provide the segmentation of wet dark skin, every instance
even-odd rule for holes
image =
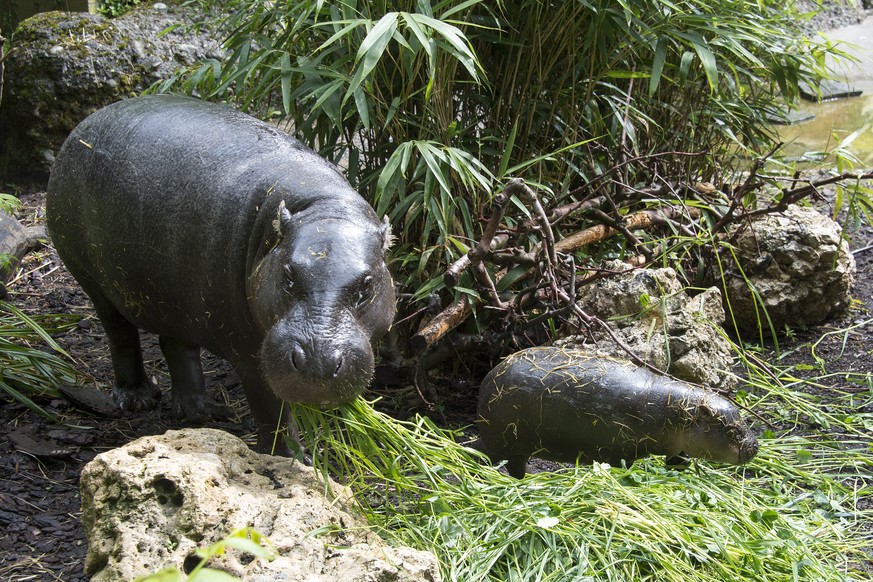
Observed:
[[[160,393],[144,372],[138,330],[157,333],[171,374],[173,401],[179,413],[200,422],[226,411],[205,397],[200,357],[201,347],[229,360],[239,374],[259,430],[258,448],[266,452],[272,448],[282,401],[336,406],[362,393],[372,377],[374,364],[372,344],[388,330],[394,317],[394,289],[384,260],[389,228],[331,164],[275,128],[228,108],[185,97],[160,95],[135,98],[109,106],[89,117],[71,134],[58,155],[48,187],[46,205],[49,233],[62,260],[90,297],[108,337],[115,375],[114,396],[123,409],[133,411],[154,406]]]
[[[525,475],[528,458],[532,456],[558,461],[588,463],[595,461],[630,465],[637,459],[650,454],[666,455],[668,463],[674,463],[687,456],[735,464],[745,463],[757,454],[757,441],[731,402],[714,392],[662,376],[620,360],[596,357],[585,351],[551,347],[526,349],[511,355],[495,367],[484,379],[480,390],[478,410],[481,441],[477,445],[495,462],[506,460],[509,474],[520,479]]]

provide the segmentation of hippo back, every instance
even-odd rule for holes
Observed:
[[[87,292],[98,287],[127,319],[143,329],[183,339],[229,358],[242,342],[229,339],[252,331],[252,342],[257,343],[246,299],[246,278],[270,248],[270,233],[280,202],[301,222],[338,217],[375,231],[379,223],[372,208],[351,188],[334,166],[282,131],[229,108],[182,96],[154,95],[119,102],[96,112],[80,124],[64,143],[51,174],[46,205],[49,231],[62,260]]]

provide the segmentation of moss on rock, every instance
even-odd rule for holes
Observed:
[[[85,13],[50,12],[38,14],[22,22],[11,37],[11,50],[5,64],[4,98],[0,106],[0,124],[4,129],[0,144],[0,176],[9,179],[23,177],[45,177],[61,144],[76,124],[93,111],[112,102],[137,95],[156,82],[170,76],[178,66],[190,63],[197,59],[222,55],[218,43],[208,30],[195,33],[178,28],[161,37],[159,33],[171,26],[203,20],[202,12],[175,7],[160,10],[150,7],[140,7],[119,18],[113,19]]]

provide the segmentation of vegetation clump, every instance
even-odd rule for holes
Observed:
[[[762,416],[772,416],[775,408],[799,419],[812,409],[833,430],[845,430],[848,437],[838,442],[828,435],[798,436],[790,430],[766,431],[759,455],[745,467],[729,467],[700,462],[684,472],[665,466],[662,457],[639,460],[630,469],[597,463],[530,475],[520,482],[490,467],[480,454],[457,443],[459,435],[440,429],[421,416],[402,423],[375,411],[362,399],[334,413],[296,407],[294,416],[308,442],[315,444],[315,465],[325,472],[337,472],[352,488],[372,524],[390,541],[436,552],[446,580],[585,580],[734,581],[790,579],[847,581],[864,579],[869,548],[871,439],[866,427],[872,415],[852,412],[860,400],[870,404],[870,395],[849,390],[835,395],[830,412],[818,411],[812,398],[797,391],[799,380],[786,370],[777,385],[768,380],[770,371],[751,369],[753,377],[743,403]],[[851,381],[870,384],[869,376],[858,375]]]
[[[774,161],[779,148],[768,122],[797,98],[799,82],[815,86],[829,76],[824,59],[843,53],[827,40],[810,40],[802,26],[808,15],[791,3],[764,1],[649,2],[446,1],[313,3],[230,0],[221,21],[230,58],[206,61],[182,71],[157,90],[181,89],[283,119],[302,140],[345,167],[349,178],[395,226],[394,268],[411,301],[401,305],[399,329],[419,329],[408,345],[422,368],[441,360],[439,340],[467,320],[466,334],[455,334],[446,353],[510,350],[548,340],[573,314],[586,326],[606,326],[575,306],[576,289],[602,275],[604,258],[674,267],[689,289],[720,275],[720,261],[732,259],[727,226],[804,201],[825,184],[839,183],[833,215],[847,210],[852,221],[870,220],[869,174],[852,173],[852,158],[839,151],[835,176],[806,181]],[[650,458],[629,469],[594,464],[512,481],[424,418],[397,423],[359,401],[334,414],[299,407],[294,413],[319,467],[350,482],[370,519],[389,539],[438,552],[447,580],[689,580],[852,579],[861,575],[869,538],[865,467],[871,463],[867,413],[851,412],[869,405],[869,374],[848,377],[852,387],[833,395],[837,404],[822,412],[791,370],[762,367],[748,349],[737,348],[746,371],[745,387],[734,396],[760,418],[778,418],[779,429],[765,429],[760,455],[745,469],[702,465],[679,473]],[[792,429],[804,417],[847,435],[839,444],[826,434],[800,438]],[[435,316],[417,301],[435,297],[443,311]],[[432,320],[421,329],[422,311]]]
[[[490,3],[480,1],[329,3],[230,0],[218,24],[226,33],[227,61],[210,59],[183,70],[156,89],[188,91],[282,118],[301,139],[346,168],[348,176],[380,213],[388,215],[398,236],[392,253],[395,274],[413,301],[400,305],[401,335],[421,327],[421,300],[437,296],[441,305],[455,305],[440,332],[417,340],[419,350],[429,347],[464,320],[472,321],[462,332],[494,336],[475,345],[480,349],[519,336],[551,334],[571,307],[567,291],[601,275],[600,261],[614,257],[675,267],[687,286],[697,286],[719,267],[711,251],[727,226],[755,208],[764,184],[777,191],[771,211],[809,196],[762,169],[776,147],[768,121],[798,96],[798,82],[816,86],[828,76],[824,57],[843,53],[827,40],[810,40],[801,27],[808,15],[783,2],[718,1],[696,2],[544,2],[536,0]],[[553,243],[597,227],[614,236],[582,237],[584,243],[550,248]],[[478,246],[479,260],[449,269]],[[751,174],[733,186],[734,173],[752,166]],[[510,187],[511,177],[524,178],[526,189]]]

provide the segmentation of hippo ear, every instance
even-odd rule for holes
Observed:
[[[286,204],[284,200],[281,200],[279,204],[276,218],[272,222],[275,237],[277,238],[277,243],[288,234],[291,224],[292,217],[290,211],[286,208]]]
[[[381,227],[382,243],[383,253],[387,251],[394,243],[395,237],[392,232],[391,226],[387,215],[385,215],[382,222]]]

